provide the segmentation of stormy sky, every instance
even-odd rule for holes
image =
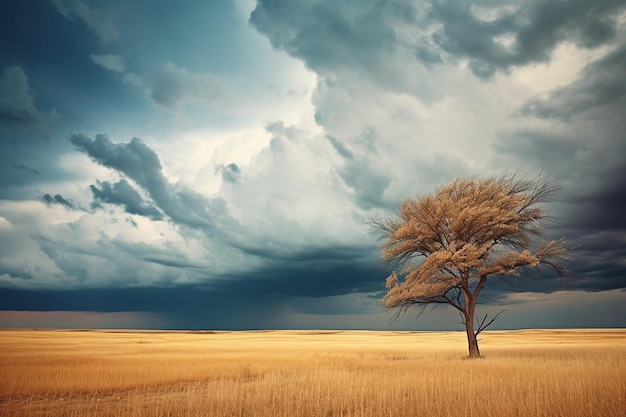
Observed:
[[[566,238],[572,248],[569,281],[565,288],[549,273],[510,283],[495,279],[486,289],[479,313],[504,311],[495,328],[626,327],[626,2],[622,0],[346,0],[277,0],[155,1],[25,0],[5,5],[0,16],[0,327],[72,327],[250,329],[257,328],[462,329],[456,312],[438,308],[417,318],[411,314],[389,326],[390,315],[379,305],[390,266],[380,263],[377,235],[367,223],[372,216],[391,214],[402,199],[425,193],[460,176],[497,174],[505,171],[528,177],[546,175],[561,184],[561,192],[549,208],[555,216],[545,238]]]

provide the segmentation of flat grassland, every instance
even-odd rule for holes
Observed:
[[[485,359],[468,361],[465,336],[460,332],[290,331],[204,332],[69,331],[65,330],[0,330],[0,416],[260,416],[264,417],[339,416],[626,416],[626,329],[616,330],[550,330],[494,331],[482,333],[480,345]]]

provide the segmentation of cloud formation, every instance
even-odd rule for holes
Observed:
[[[336,171],[346,186],[354,190],[355,201],[361,208],[390,206],[412,190],[422,193],[456,175],[469,175],[477,170],[521,168],[530,175],[543,171],[563,184],[563,201],[557,211],[559,226],[552,234],[563,233],[575,244],[588,241],[589,224],[596,229],[601,222],[614,228],[623,222],[617,216],[623,205],[617,191],[624,165],[623,127],[621,112],[623,108],[623,17],[626,6],[620,1],[587,2],[575,0],[556,3],[546,1],[497,3],[437,1],[416,4],[403,1],[344,3],[340,7],[329,1],[315,0],[298,7],[288,1],[258,2],[249,22],[269,38],[273,45],[304,61],[319,77],[314,99],[317,123],[325,129],[329,141],[343,160]],[[575,51],[596,51],[570,83],[548,87],[546,92],[520,101],[528,92],[512,81],[541,64],[552,65],[559,47],[564,44],[573,45]],[[573,285],[591,289],[619,285],[608,277],[601,281],[572,279]],[[607,245],[617,249],[620,245],[615,234],[607,231]],[[586,207],[573,202],[582,195],[591,196]],[[375,132],[374,147],[369,147],[365,132]],[[496,85],[510,76],[508,89],[500,91]],[[585,257],[603,251],[600,247],[589,246]],[[540,124],[541,120],[557,120],[555,125]],[[585,262],[582,258],[575,261],[574,270]],[[483,92],[491,82],[489,99]],[[406,100],[407,93],[419,102]],[[376,37],[369,36],[370,30],[381,35]],[[484,120],[479,127],[472,121]],[[475,101],[482,103],[477,111]]]
[[[141,196],[124,178],[115,183],[105,181],[98,181],[97,185],[89,185],[94,197],[94,206],[99,206],[100,202],[121,205],[127,213],[145,216],[154,220],[160,220],[164,217],[157,208],[144,200]]]
[[[621,45],[620,47],[586,66],[576,81],[566,86],[558,88],[541,97],[532,98],[521,107],[520,113],[525,116],[531,116],[544,119],[558,119],[566,122],[585,111],[612,104],[618,104],[624,101],[626,94],[626,45]]]
[[[120,34],[117,30],[111,18],[105,15],[101,12],[88,6],[84,1],[78,0],[51,0],[57,11],[59,13],[68,20],[74,21],[78,20],[82,22],[97,35],[102,43],[107,44],[119,40]]]
[[[467,59],[471,69],[478,77],[490,77],[497,71],[505,71],[511,68],[549,60],[553,51],[561,42],[572,42],[583,48],[594,48],[611,41],[616,37],[619,11],[625,7],[621,0],[605,0],[597,2],[590,2],[582,0],[572,0],[557,2],[546,0],[521,3],[513,2],[476,4],[475,2],[445,0],[431,2],[430,18],[442,26],[432,33],[431,38],[441,49],[449,59]]]
[[[150,81],[149,86],[151,99],[156,103],[167,108],[176,109],[192,100],[194,100],[210,103],[225,97],[224,85],[217,76],[209,73],[192,73],[185,69],[170,63],[166,63],[156,74]]]
[[[391,213],[401,199],[425,193],[460,176],[514,172],[531,177],[541,172],[563,185],[559,200],[553,203],[554,222],[546,228],[546,239],[566,237],[573,246],[569,288],[577,302],[587,294],[597,312],[603,300],[615,307],[624,287],[625,208],[626,142],[624,135],[626,7],[623,1],[543,0],[468,1],[348,0],[193,2],[183,6],[140,0],[119,8],[119,3],[56,0],[46,3],[29,0],[6,10],[0,17],[0,205],[0,306],[17,310],[65,311],[73,321],[81,310],[111,312],[84,318],[89,324],[106,315],[110,320],[153,320],[175,326],[227,328],[322,326],[384,327],[388,324],[375,301],[382,296],[389,266],[379,264],[376,236],[366,224],[371,215]],[[494,279],[482,309],[501,303],[541,324],[537,306],[567,322],[577,304],[564,302],[557,281],[550,275],[513,283],[520,297],[508,297],[512,287]],[[457,318],[444,312],[436,319],[416,322],[422,328],[454,327]],[[544,306],[547,299],[560,305],[556,311]],[[15,22],[33,22],[27,29]],[[605,314],[604,323],[616,323]]]
[[[216,166],[216,172],[221,174],[223,181],[229,183],[237,183],[241,174],[240,168],[234,163],[227,164],[229,165],[220,164]]]
[[[112,54],[105,54],[103,55],[91,54],[90,57],[93,62],[102,67],[111,71],[119,73],[124,73],[126,69],[126,63],[125,59],[121,56]]]
[[[49,194],[43,194],[43,199],[46,203],[51,204],[59,204],[69,209],[74,209],[74,207],[73,203],[64,198],[59,194],[52,196]]]
[[[160,210],[176,222],[195,228],[201,228],[207,231],[216,230],[216,224],[229,224],[231,220],[224,201],[219,198],[210,199],[183,186],[178,187],[169,183],[162,172],[162,168],[158,155],[139,138],[133,138],[128,144],[114,143],[105,135],[99,134],[93,139],[81,134],[70,136],[70,141],[81,151],[87,154],[96,162],[127,176],[144,189],[148,193]],[[118,191],[125,191],[128,197],[128,188],[122,185],[118,187]],[[104,195],[100,189],[98,195]]]
[[[54,121],[59,117],[58,113],[54,110],[47,112],[43,112],[34,105],[33,94],[26,75],[20,66],[9,66],[4,68],[0,77],[0,124],[12,127],[35,127],[44,126]]]

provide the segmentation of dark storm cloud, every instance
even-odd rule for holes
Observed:
[[[176,328],[248,329],[253,328],[277,328],[284,317],[287,305],[292,311],[310,312],[310,305],[299,305],[298,297],[316,298],[317,309],[323,309],[324,297],[363,291],[380,291],[384,285],[380,277],[381,271],[374,267],[358,266],[341,266],[324,270],[316,270],[303,265],[262,270],[240,275],[230,275],[218,281],[201,285],[183,285],[160,287],[80,289],[72,290],[32,290],[0,289],[0,304],[3,310],[74,311],[95,311],[104,312],[127,311],[148,311],[162,313],[173,319]],[[341,313],[351,313],[349,307],[344,307]],[[326,310],[326,314],[334,313]]]
[[[263,72],[276,67],[275,56],[251,47],[238,22],[221,12],[198,14],[196,6],[173,7],[166,2],[100,3],[85,0],[16,1],[0,15],[0,191],[2,245],[0,303],[1,310],[152,311],[172,318],[175,327],[228,329],[278,326],[289,312],[317,315],[352,314],[360,316],[376,303],[357,305],[356,296],[382,298],[389,267],[375,263],[379,253],[359,228],[369,209],[391,210],[403,193],[449,181],[451,175],[491,166],[480,154],[488,140],[500,140],[492,148],[502,165],[517,162],[544,170],[563,182],[563,214],[547,232],[547,238],[566,236],[573,246],[569,288],[586,293],[625,287],[623,268],[626,244],[624,164],[614,162],[624,154],[625,53],[614,45],[622,38],[624,0],[527,0],[426,1],[392,0],[259,0],[249,22],[277,48],[297,58],[316,73],[318,85],[312,94],[316,122],[326,131],[329,144],[320,137],[277,122],[267,128],[273,136],[270,146],[254,155],[245,169],[229,161],[240,160],[239,149],[217,146],[226,153],[209,177],[224,184],[215,197],[204,196],[167,176],[162,166],[193,176],[194,163],[181,169],[181,155],[188,158],[190,150],[178,149],[174,155],[161,155],[139,138],[116,144],[106,136],[75,135],[65,142],[67,132],[102,131],[102,126],[115,126],[116,133],[143,130],[169,150],[179,134],[210,125],[225,108],[236,108],[237,118],[223,123],[238,131],[251,109],[234,104],[233,83],[249,86],[265,81]],[[521,97],[520,79],[506,77],[507,70],[540,62],[548,62],[561,44],[614,51],[586,67],[574,83],[527,101],[515,115],[539,119],[518,130],[488,113],[490,99],[501,102],[506,110]],[[560,289],[556,278],[548,273],[533,280],[490,280],[484,303],[498,302],[514,291],[552,293]],[[71,144],[98,164],[118,173],[121,180],[96,181],[69,152]],[[83,198],[93,198],[93,207],[114,204],[122,209],[74,214],[59,208],[76,209]],[[62,125],[44,141],[23,127],[57,125]],[[464,154],[452,134],[466,136],[478,155]],[[478,138],[473,125],[492,125],[500,132]],[[435,106],[419,97],[420,105],[414,107],[416,94],[450,98]],[[480,77],[504,73],[492,81],[466,77],[465,64]],[[204,112],[192,111],[197,102],[214,104]],[[260,58],[267,62],[265,70],[249,64]],[[204,153],[213,144],[193,142]],[[571,47],[579,63],[587,55]],[[218,2],[230,13],[233,2]],[[457,130],[440,129],[436,124],[457,126]],[[335,325],[331,317],[317,322]],[[549,64],[550,80],[557,74]],[[534,324],[545,323],[537,313]]]
[[[30,272],[25,270],[21,267],[16,267],[6,264],[0,263],[0,275],[6,274],[15,279],[30,280],[34,277]]]
[[[587,153],[592,151],[577,143],[575,138],[562,137],[557,139],[553,136],[531,131],[527,131],[513,139],[501,144],[498,148],[500,153],[508,152],[519,155],[520,159],[530,163],[535,162],[537,166],[548,167],[550,173],[564,187],[556,197],[557,202],[552,210],[553,220],[544,227],[545,240],[565,238],[569,248],[569,259],[567,267],[570,271],[566,288],[573,290],[598,291],[624,288],[626,281],[622,260],[626,255],[625,249],[626,221],[623,214],[626,210],[626,200],[623,193],[626,188],[626,166],[616,170],[611,168],[579,166],[571,170],[576,161],[577,152]],[[558,290],[551,282],[557,282],[553,275],[547,273],[530,282],[530,286],[520,285],[523,290],[542,292],[550,292]],[[506,286],[498,287],[502,292],[507,290]],[[607,156],[599,153],[599,159]],[[613,149],[619,153],[620,149]]]
[[[435,0],[418,4],[405,1],[370,2],[336,2],[323,0],[302,2],[268,0],[259,2],[249,18],[252,25],[268,37],[273,46],[303,60],[312,69],[322,73],[344,67],[361,70],[377,78],[383,73],[374,74],[378,69],[377,61],[397,48],[408,46],[414,50],[414,56],[428,66],[448,60],[455,61],[467,59],[471,69],[478,77],[490,77],[494,72],[532,63],[548,61],[554,49],[563,42],[571,41],[584,48],[593,48],[611,41],[616,38],[617,16],[626,6],[622,0],[603,0],[590,2],[586,0],[514,2],[496,3],[449,0]],[[399,36],[396,21],[410,27],[411,36],[407,38]],[[494,15],[493,19],[483,19],[473,10],[476,6]]]
[[[575,205],[574,211],[569,219],[568,226],[575,227],[588,231],[599,230],[616,231],[621,230],[626,233],[626,198],[626,161],[622,166],[617,169],[609,169],[603,172],[602,182],[593,189],[588,190],[583,194],[575,195],[569,198],[569,202]]]
[[[499,154],[513,156],[526,163],[530,162],[539,167],[550,167],[552,171],[551,174],[557,174],[561,179],[564,172],[553,172],[559,170],[568,169],[578,152],[582,152],[588,149],[587,145],[579,138],[572,137],[562,132],[556,133],[529,129],[527,130],[520,130],[507,135],[502,135],[500,141],[493,144],[493,149]]]
[[[566,121],[577,115],[590,109],[618,102],[626,96],[626,44],[585,67],[577,80],[573,83],[550,92],[546,97],[537,97],[530,100],[522,106],[520,113],[525,116],[531,116],[546,119],[560,119]]]
[[[131,114],[130,108],[140,99],[144,103],[144,98],[127,88],[112,76],[102,76],[103,71],[89,59],[89,54],[99,50],[101,44],[76,15],[73,22],[59,13],[51,1],[23,0],[4,7],[0,16],[0,197],[6,200],[30,200],[40,198],[43,190],[54,190],[60,181],[75,181],[82,173],[63,166],[63,160],[72,147],[65,141],[60,139],[77,124],[81,126],[97,126],[111,115],[109,103],[121,114]],[[70,8],[83,2],[65,1]]]
[[[127,175],[140,185],[148,190],[158,198],[166,198],[162,196],[169,194],[168,185],[162,173],[162,169],[158,155],[139,138],[133,138],[129,144],[118,143],[114,144],[106,135],[98,134],[95,140],[81,134],[70,136],[70,141],[81,151],[85,152],[95,161],[106,167],[111,168]]]
[[[61,310],[74,311],[98,311],[102,312],[125,311],[174,311],[182,306],[190,307],[201,302],[200,298],[207,296],[206,292],[198,291],[197,287],[153,288],[129,288],[62,290],[45,290],[37,291],[4,289],[0,290],[1,304],[7,310],[30,310],[37,309],[41,311],[57,311]]]
[[[224,330],[264,328],[277,328],[271,324],[281,315],[281,309],[285,302],[285,298],[263,294],[241,296],[194,286],[178,286],[167,288],[116,288],[92,290],[53,291],[49,290],[34,291],[6,289],[0,289],[0,304],[5,310],[34,311],[95,311],[99,312],[136,311],[160,312],[168,316],[168,328],[177,329],[205,329]],[[158,323],[159,328],[163,328],[163,323]]]
[[[559,219],[561,230],[573,246],[571,260],[572,277],[570,281],[572,287],[595,291],[600,290],[626,287],[623,261],[626,257],[626,220],[624,216],[626,212],[626,198],[624,194],[626,187],[626,163],[619,170],[606,170],[598,181],[596,187],[571,196],[566,200],[567,216]]]
[[[97,135],[95,140],[81,134],[71,136],[70,141],[81,151],[86,153],[96,162],[104,166],[115,170],[127,176],[147,191],[160,210],[168,216],[175,222],[197,228],[201,228],[208,232],[215,231],[217,224],[224,225],[229,224],[233,221],[228,214],[225,202],[220,198],[211,199],[184,187],[177,187],[169,183],[162,172],[162,167],[158,155],[139,138],[133,138],[128,144],[111,142],[106,135]]]
[[[626,230],[622,228],[618,231],[598,231],[582,234],[576,239],[576,246],[571,268],[573,272],[569,282],[569,287],[595,291],[620,288],[626,287],[626,279],[623,266],[620,260],[626,259]]]
[[[102,202],[123,206],[127,213],[140,215],[160,221],[163,217],[157,208],[145,201],[141,196],[125,179],[121,180],[113,184],[107,181],[98,181],[97,185],[89,185],[94,197],[95,206]]]
[[[623,215],[626,211],[626,200],[624,196],[626,184],[622,176],[607,177],[604,183],[590,176],[593,184],[597,184],[597,189],[581,188],[583,185],[571,180],[564,184],[564,189],[557,197],[558,202],[552,211],[553,218],[545,225],[542,239],[549,240],[565,238],[569,249],[566,266],[569,271],[565,288],[572,290],[600,291],[624,288],[626,284],[623,261],[626,257],[626,222]],[[502,292],[501,296],[512,289],[525,291],[544,292],[552,292],[561,289],[555,276],[551,271],[546,270],[538,276],[530,271],[523,273],[520,280],[514,280],[515,286],[509,288],[505,285],[497,285],[495,289]],[[529,281],[523,280],[531,277]]]
[[[532,98],[521,107],[517,114],[530,118],[555,119],[557,124],[549,130],[533,127],[506,134],[492,147],[498,154],[516,158],[522,163],[543,169],[564,186],[554,209],[554,228],[545,232],[551,238],[565,237],[571,245],[568,288],[589,291],[611,290],[626,286],[623,263],[626,231],[626,200],[623,195],[626,188],[626,134],[624,128],[623,110],[626,99],[625,67],[626,61],[626,49],[623,45],[586,66],[572,83],[554,90],[541,97]]]
[[[42,197],[46,203],[51,204],[59,204],[69,209],[75,209],[74,204],[70,201],[64,198],[59,194],[52,196],[50,194],[46,194],[42,196]]]
[[[363,252],[371,248],[366,245],[342,246],[331,243],[327,243],[324,247],[276,247],[268,244],[264,245],[257,242],[250,244],[243,242],[237,242],[236,247],[249,254],[261,257],[268,260],[279,261],[285,261],[289,263],[302,264],[309,262],[322,262],[322,263],[338,261],[345,263],[357,262],[363,256]]]
[[[602,0],[598,1],[576,0],[559,1],[543,0],[524,2],[519,6],[515,5],[509,10],[495,6],[487,7],[497,15],[493,20],[482,20],[471,9],[473,1],[442,0],[432,2],[431,18],[442,25],[432,36],[433,40],[453,58],[468,58],[472,72],[481,77],[489,77],[496,71],[548,60],[553,50],[563,41],[573,41],[579,46],[586,48],[596,47],[614,39],[616,34],[617,16],[626,6],[623,0]],[[508,37],[510,44],[499,42],[498,37]]]
[[[354,66],[366,69],[371,65],[376,63],[380,53],[392,50],[397,40],[393,24],[396,20],[411,21],[415,18],[411,5],[400,1],[376,2],[350,2],[318,1],[295,2],[283,0],[263,0],[258,2],[250,18],[250,23],[259,31],[268,37],[273,46],[303,60],[311,69],[324,71],[344,66]]]
[[[239,289],[245,288],[244,293],[255,294],[276,294],[288,297],[300,296],[317,297],[324,297],[348,294],[355,292],[368,292],[379,291],[384,288],[385,269],[377,264],[370,261],[350,262],[331,262],[327,261],[323,264],[313,261],[309,262],[303,261],[280,264],[260,269],[253,274],[230,278],[219,283],[219,287],[221,290],[235,293]]]

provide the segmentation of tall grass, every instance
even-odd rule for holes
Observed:
[[[356,332],[297,332],[293,331],[220,333],[69,331],[5,331],[0,331],[0,416],[324,416],[626,416],[626,330],[485,332],[481,345],[485,360],[467,360],[464,333]]]

